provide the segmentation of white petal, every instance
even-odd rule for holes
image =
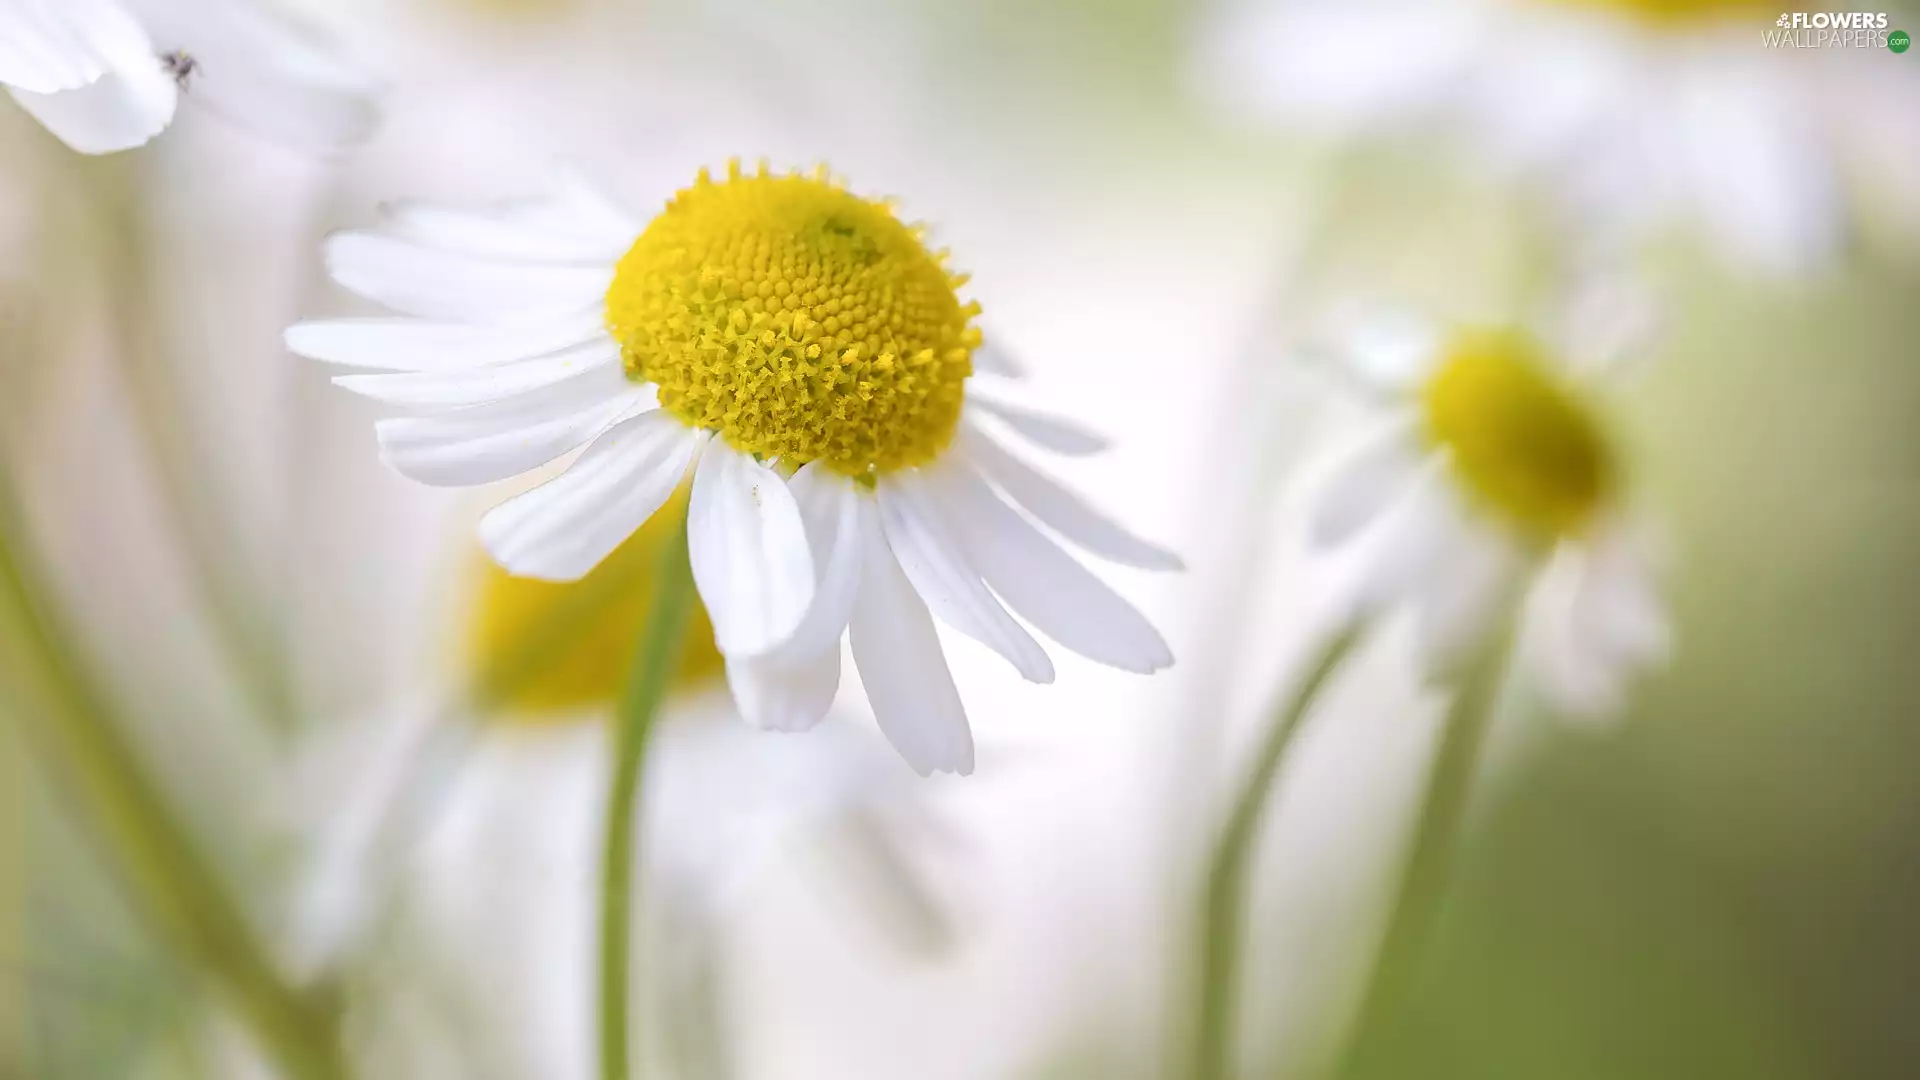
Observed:
[[[467,322],[524,323],[574,314],[600,304],[613,276],[612,264],[560,265],[529,264],[435,250],[389,236],[362,232],[349,232],[332,235],[326,243],[326,259],[333,278],[343,287],[402,313],[433,319]]]
[[[384,209],[393,234],[421,245],[445,251],[533,262],[614,262],[634,239],[630,236],[614,239],[584,235],[550,226],[547,221],[556,213],[546,199],[529,204],[504,206],[492,212],[465,211],[412,201],[391,204]]]
[[[929,481],[936,485],[967,553],[991,587],[1012,609],[1054,640],[1090,659],[1127,671],[1150,673],[1172,665],[1173,657],[1162,637],[1139,612],[1000,499],[963,460],[949,459],[926,471]]]
[[[972,355],[972,364],[975,371],[1013,379],[1024,378],[1026,373],[1024,367],[1008,353],[994,347],[984,344],[975,348]]]
[[[41,94],[10,85],[9,94],[53,134],[75,150],[91,154],[108,153],[142,145],[169,125],[175,109],[179,89],[139,24],[116,5],[104,0],[80,0],[61,16],[70,34],[104,64],[104,72],[90,82],[68,89]]]
[[[937,506],[938,496],[916,470],[908,469],[883,476],[877,487],[878,510],[888,544],[901,569],[930,610],[943,622],[1001,654],[1029,681],[1046,684],[1054,679],[1054,667],[1042,647],[1005,611],[967,558]]]
[[[1555,327],[1545,336],[1578,374],[1596,376],[1617,376],[1638,365],[1656,345],[1662,322],[1661,306],[1651,291],[1639,283],[1610,275],[1582,283],[1572,291]]]
[[[403,406],[449,408],[491,402],[550,386],[593,369],[619,363],[621,347],[610,338],[604,338],[548,355],[503,364],[452,371],[336,376],[333,383],[346,389],[386,403]]]
[[[1132,534],[1097,511],[1072,492],[1004,450],[997,443],[963,420],[956,442],[969,461],[1028,513],[1064,538],[1091,553],[1121,564],[1155,570],[1179,570],[1185,565],[1177,555]]]
[[[1225,105],[1267,114],[1292,125],[1340,135],[1382,124],[1414,124],[1448,101],[1481,49],[1480,27],[1471,6],[1410,3],[1370,4],[1351,2],[1317,8],[1303,4],[1224,5],[1201,37],[1199,77]]]
[[[321,33],[290,16],[285,4],[263,4],[233,0],[123,0],[140,18],[163,51],[179,49],[196,59],[186,100],[226,122],[296,150],[324,153],[342,151],[371,135],[378,121],[379,80],[351,62],[345,52]]]
[[[799,508],[780,475],[717,439],[704,451],[696,471],[689,513],[689,541],[693,574],[712,621],[719,650],[728,656],[765,654],[793,635],[814,597],[814,566]]]
[[[791,637],[770,654],[773,658],[799,662],[837,645],[846,628],[861,575],[865,530],[863,518],[878,513],[871,499],[849,479],[834,473],[818,460],[800,469],[787,483],[800,510],[814,566],[816,589],[812,604]]]
[[[1779,273],[1805,272],[1826,263],[1842,240],[1842,205],[1824,129],[1783,81],[1776,64],[1762,69],[1743,69],[1728,65],[1704,66],[1681,81],[1671,103],[1672,151],[1686,169],[1694,211],[1709,225],[1728,252],[1764,270]]]
[[[994,400],[971,388],[966,399],[969,412],[987,413],[1033,444],[1064,455],[1081,456],[1099,453],[1111,447],[1111,441],[1106,436],[1062,418]]]
[[[561,218],[582,235],[603,237],[614,243],[623,245],[615,254],[622,252],[643,232],[647,220],[638,217],[572,166],[563,164],[554,171],[554,193],[553,206]]]
[[[406,371],[451,371],[531,358],[599,340],[608,340],[603,313],[598,306],[549,320],[520,326],[435,322],[406,318],[345,318],[303,322],[290,327],[283,336],[287,347],[298,355],[335,364]]]
[[[563,382],[511,398],[429,417],[399,417],[380,421],[375,425],[384,460],[398,471],[420,482],[440,486],[465,486],[501,480],[540,466],[583,444],[616,421],[650,390],[627,381],[618,365],[588,370]]]
[[[1309,536],[1316,545],[1329,548],[1345,543],[1375,523],[1416,478],[1422,454],[1411,417],[1396,416],[1364,429],[1349,442],[1331,451],[1310,513]]]
[[[556,581],[580,579],[660,509],[686,475],[687,469],[706,436],[661,410],[623,421],[604,432],[559,476],[494,508],[480,522],[481,541],[494,560],[514,575]]]
[[[841,656],[837,640],[831,647],[797,663],[761,657],[733,657],[726,660],[727,681],[742,717],[756,726],[782,732],[801,732],[811,729],[827,714],[839,685]]]
[[[1629,679],[1641,669],[1664,660],[1671,647],[1671,632],[1658,593],[1651,561],[1641,544],[1618,525],[1608,525],[1587,545],[1563,544],[1539,580],[1530,599],[1528,653],[1546,697],[1571,719],[1601,720],[1621,707]]]
[[[966,717],[928,610],[887,549],[877,521],[869,521],[863,577],[849,630],[852,652],[880,728],[910,766],[924,776],[939,770],[970,774],[974,763],[973,741]]]
[[[1443,331],[1437,324],[1399,312],[1373,310],[1350,313],[1338,318],[1332,336],[1348,370],[1367,389],[1392,397],[1401,397],[1413,392],[1437,365],[1443,349]]]
[[[1427,575],[1413,600],[1417,635],[1423,655],[1436,667],[1449,667],[1465,658],[1481,643],[1503,614],[1502,607],[1515,601],[1514,584],[1524,564],[1519,553],[1498,534],[1489,529],[1468,526],[1443,533],[1446,539],[1434,554],[1433,572]]]
[[[1660,596],[1655,565],[1641,542],[1617,526],[1603,532],[1595,541],[1589,559],[1589,571],[1578,617],[1590,633],[1611,655],[1632,668],[1663,662],[1672,649],[1671,630]]]
[[[99,9],[112,7],[97,0],[0,0],[0,84],[39,94],[48,94],[82,87],[105,75],[109,66],[84,29],[89,25],[99,25],[122,15]]]

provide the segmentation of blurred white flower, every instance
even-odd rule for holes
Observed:
[[[597,710],[581,711],[579,724],[487,728],[414,699],[334,723],[303,751],[275,795],[284,825],[314,840],[291,893],[286,948],[297,972],[387,983],[386,994],[433,982],[435,965],[452,967],[483,1024],[505,1029],[459,1052],[524,1061],[524,1071],[542,1075],[587,1052],[576,994],[586,986],[592,927],[585,889],[600,855],[594,824],[604,813],[607,728]],[[644,969],[665,1015],[659,1030],[672,1055],[713,1053],[700,1026],[718,1023],[726,1036],[726,1005],[709,986],[745,913],[770,896],[791,903],[797,890],[817,891],[879,943],[913,954],[939,953],[965,931],[952,864],[967,849],[968,835],[873,735],[830,723],[806,741],[768,740],[731,721],[717,700],[685,699],[654,734],[647,765],[642,852],[648,920]],[[362,1019],[367,1041],[419,1038],[406,1019],[375,1008]]]
[[[1902,140],[1880,124],[1868,129],[1850,122],[1857,112],[1911,119],[1920,109],[1920,73],[1887,69],[1903,60],[1883,47],[1785,48],[1766,44],[1781,8],[1752,0],[1453,0],[1343,0],[1339,4],[1250,0],[1226,8],[1206,28],[1199,52],[1199,76],[1231,107],[1248,108],[1293,126],[1339,135],[1456,131],[1499,172],[1542,180],[1554,191],[1569,223],[1586,241],[1629,238],[1684,218],[1700,224],[1725,258],[1769,272],[1803,272],[1827,262],[1846,238],[1848,182],[1870,185],[1886,154],[1874,144]]]
[[[1172,663],[1166,644],[1148,622],[1015,508],[1097,555],[1138,566],[1177,568],[1175,556],[1134,537],[999,446],[988,424],[1064,453],[1092,453],[1104,442],[1068,424],[973,394],[973,365],[1007,367],[983,346],[958,276],[888,204],[852,195],[825,174],[745,175],[736,166],[718,183],[704,173],[648,224],[567,176],[552,197],[479,215],[409,204],[392,208],[385,230],[332,237],[327,256],[336,281],[409,317],[315,321],[288,330],[289,348],[314,359],[401,372],[340,376],[340,386],[429,414],[383,420],[376,430],[387,463],[425,484],[474,486],[521,474],[588,445],[562,475],[492,510],[479,526],[486,549],[512,573],[555,580],[579,579],[655,513],[691,472],[688,536],[691,566],[742,714],[762,727],[803,731],[824,716],[840,682],[840,638],[847,630],[879,725],[917,772],[972,770],[973,740],[931,616],[991,646],[1033,682],[1052,680],[1052,661],[1007,607],[1064,645],[1097,661],[1144,674]]]
[[[1546,325],[1435,325],[1416,319],[1380,316],[1356,321],[1338,336],[1338,351],[1380,407],[1359,432],[1325,455],[1310,515],[1310,539],[1316,547],[1345,561],[1352,578],[1351,600],[1363,610],[1410,610],[1425,659],[1438,667],[1456,664],[1504,617],[1521,618],[1517,652],[1551,703],[1573,715],[1596,716],[1615,710],[1630,675],[1667,654],[1670,633],[1656,583],[1656,550],[1626,505],[1627,479],[1618,446],[1595,409],[1591,380],[1645,347],[1649,308],[1634,293],[1590,289]]]
[[[170,125],[182,94],[248,129],[304,149],[329,150],[363,139],[375,123],[374,84],[286,20],[235,0],[0,0],[0,80],[12,97],[54,135],[79,152],[98,155],[141,146]]]

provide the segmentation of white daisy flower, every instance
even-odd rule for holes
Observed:
[[[1544,179],[1585,236],[1628,235],[1678,219],[1694,221],[1733,261],[1778,273],[1817,268],[1845,240],[1847,179],[1865,180],[1879,152],[1870,143],[1890,140],[1885,123],[1866,130],[1847,121],[1862,110],[1894,120],[1920,111],[1920,72],[1887,70],[1902,59],[1881,48],[1769,48],[1762,35],[1775,31],[1781,7],[1751,0],[1363,0],[1321,3],[1252,0],[1234,5],[1208,27],[1198,70],[1222,99],[1305,129],[1364,135],[1457,129],[1502,171]]]
[[[1378,415],[1324,460],[1308,526],[1315,547],[1338,556],[1355,576],[1354,598],[1362,608],[1411,610],[1425,657],[1439,666],[1452,665],[1486,639],[1487,630],[1509,614],[1520,618],[1518,656],[1552,704],[1576,716],[1613,712],[1632,673],[1666,655],[1670,634],[1657,587],[1653,544],[1626,504],[1626,478],[1619,448],[1595,410],[1591,379],[1643,347],[1648,307],[1623,293],[1593,290],[1545,327],[1482,325],[1437,326],[1405,318],[1372,318],[1342,335],[1341,349],[1353,372],[1382,399]]]
[[[141,146],[169,126],[183,93],[245,127],[309,148],[331,149],[363,138],[373,127],[375,86],[364,74],[346,65],[292,24],[253,5],[225,0],[0,0],[0,85],[50,132],[81,153],[103,154]]]
[[[377,424],[384,459],[403,474],[429,484],[466,486],[506,479],[588,446],[562,475],[488,512],[479,529],[488,552],[513,574],[558,580],[579,579],[661,507],[691,471],[688,535],[691,566],[743,716],[768,729],[805,730],[823,717],[839,683],[841,634],[847,633],[879,725],[916,771],[971,771],[972,735],[934,628],[933,616],[1001,653],[1030,681],[1053,679],[1049,657],[1009,609],[1067,648],[1122,669],[1151,673],[1172,661],[1153,626],[1035,525],[1117,563],[1176,568],[1176,557],[1133,536],[1001,446],[991,426],[1062,453],[1088,453],[1104,443],[1074,426],[971,392],[974,368],[1006,370],[972,324],[980,308],[957,294],[965,283],[886,202],[858,198],[826,174],[744,175],[736,164],[718,181],[704,172],[647,224],[568,176],[550,198],[476,215],[411,204],[392,207],[384,229],[335,235],[326,250],[334,279],[403,317],[314,321],[288,330],[291,350],[319,360],[399,372],[340,376],[343,387],[423,413]]]

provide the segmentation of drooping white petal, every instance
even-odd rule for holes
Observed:
[[[1331,451],[1308,519],[1310,539],[1325,548],[1342,544],[1375,523],[1414,478],[1420,466],[1421,451],[1410,416],[1396,415],[1364,428],[1347,443]]]
[[[592,369],[620,363],[621,349],[615,341],[606,337],[548,355],[508,363],[452,371],[336,376],[333,383],[346,389],[389,404],[425,408],[450,408],[491,402],[550,386]]]
[[[879,513],[887,542],[899,565],[923,601],[939,620],[1001,654],[1027,680],[1044,684],[1054,679],[1054,667],[1042,647],[997,601],[967,557],[936,504],[937,496],[917,470],[908,469],[884,475],[877,486]]]
[[[658,409],[621,422],[603,433],[559,476],[494,508],[482,519],[479,530],[483,545],[496,562],[515,575],[555,581],[571,581],[583,577],[664,505],[686,475],[690,461],[708,437]]]
[[[1043,633],[1089,659],[1128,671],[1150,673],[1172,665],[1173,657],[1163,638],[1137,610],[1005,503],[964,460],[950,458],[923,472],[948,511],[966,553],[996,594]]]
[[[1615,524],[1601,530],[1591,544],[1583,590],[1576,602],[1576,620],[1611,657],[1632,669],[1663,661],[1672,650],[1671,630],[1660,594],[1655,563],[1644,542],[1622,525]]]
[[[0,3],[0,84],[39,94],[49,94],[84,86],[103,76],[109,67],[82,28],[112,14],[97,13],[105,0],[6,0]]]
[[[758,727],[783,732],[809,731],[826,715],[839,685],[841,657],[838,641],[810,657],[794,661],[764,657],[731,657],[726,660],[727,681],[742,718]]]
[[[861,575],[865,530],[862,518],[877,513],[871,497],[866,495],[849,479],[833,472],[821,461],[809,463],[788,480],[788,487],[800,510],[814,564],[816,587],[813,602],[791,637],[769,655],[776,658],[804,660],[837,645],[846,628]]]
[[[334,364],[415,372],[446,372],[536,357],[607,338],[603,312],[595,307],[527,325],[503,326],[468,323],[433,322],[409,318],[348,318],[317,320],[295,324],[283,334],[287,347],[298,355]]]
[[[1153,570],[1179,570],[1184,564],[1176,554],[1135,536],[1091,507],[1078,496],[1003,449],[989,437],[963,420],[955,443],[973,465],[1034,518],[1084,550],[1117,563]]]
[[[504,479],[542,465],[581,445],[618,420],[651,390],[629,382],[616,364],[588,370],[559,383],[507,399],[432,416],[388,418],[375,423],[383,459],[396,470],[420,482],[440,486],[466,486]]]
[[[1602,529],[1589,544],[1562,543],[1542,572],[1529,600],[1525,658],[1533,669],[1544,697],[1569,718],[1589,721],[1603,719],[1621,708],[1630,678],[1641,669],[1665,659],[1671,647],[1671,633],[1659,597],[1650,560],[1635,539],[1617,524]]]
[[[882,731],[911,767],[924,776],[940,770],[969,775],[974,765],[973,741],[964,710],[940,645],[932,617],[888,550],[877,520],[869,520],[862,579],[850,627],[851,649],[870,703]]]
[[[1034,444],[1064,455],[1082,456],[1100,453],[1111,446],[1111,440],[1103,435],[1063,418],[998,401],[970,387],[966,405],[970,412],[984,413],[1003,423],[1014,432]]]
[[[74,150],[90,154],[110,153],[142,145],[171,123],[179,90],[139,23],[111,0],[74,0],[61,14],[43,22],[43,27],[62,24],[75,51],[67,55],[74,60],[88,53],[97,60],[99,75],[73,87],[42,94],[10,84],[8,93],[40,123]],[[65,83],[76,70],[97,70],[93,62],[81,62],[63,72],[51,72]]]
[[[377,233],[347,232],[333,235],[326,243],[326,259],[332,277],[343,287],[404,314],[460,322],[528,323],[575,314],[600,302],[613,277],[612,264],[533,264],[445,252]]]
[[[814,599],[791,637],[762,656],[728,658],[728,679],[741,715],[754,725],[781,731],[807,730],[823,717],[838,686],[840,641],[847,628],[862,574],[862,562],[866,554],[867,520],[878,514],[873,501],[850,480],[817,461],[799,470],[787,483],[800,510],[814,564],[816,587]]]
[[[689,543],[693,576],[709,612],[720,652],[731,656],[753,656],[767,653],[793,635],[815,596],[814,566],[800,510],[782,478],[769,468],[716,439],[704,451],[696,471],[689,512]]]

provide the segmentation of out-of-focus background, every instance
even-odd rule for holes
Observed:
[[[593,1075],[592,913],[608,739],[603,705],[567,701],[537,722],[463,697],[490,586],[472,524],[506,493],[417,487],[381,466],[369,426],[380,413],[283,349],[279,331],[298,318],[363,311],[325,279],[318,241],[403,197],[476,205],[532,194],[566,160],[643,211],[729,157],[831,167],[861,193],[894,194],[972,274],[988,336],[1028,365],[1027,399],[1114,434],[1115,450],[1056,470],[1124,522],[1185,554],[1185,574],[1102,573],[1164,629],[1179,663],[1150,681],[1061,655],[1056,685],[1031,687],[971,640],[945,637],[982,750],[974,777],[919,780],[884,746],[857,692],[811,737],[752,732],[695,664],[665,716],[646,791],[639,1076],[699,1079],[1184,1077],[1201,877],[1228,800],[1328,608],[1297,521],[1314,451],[1353,422],[1351,405],[1296,348],[1320,316],[1354,298],[1443,307],[1510,305],[1559,250],[1598,243],[1663,296],[1664,334],[1611,401],[1642,505],[1665,529],[1676,651],[1606,724],[1572,724],[1523,703],[1495,731],[1422,975],[1395,1021],[1352,1031],[1355,1001],[1398,868],[1439,716],[1396,634],[1373,639],[1312,718],[1259,834],[1233,1076],[1684,1078],[1908,1077],[1920,1070],[1920,783],[1920,369],[1909,318],[1920,281],[1920,57],[1883,48],[1768,47],[1777,11],[1733,4],[1463,2],[1490,51],[1472,71],[1531,56],[1540,103],[1590,79],[1583,48],[1624,37],[1653,66],[1702,48],[1716,101],[1758,84],[1803,124],[1752,159],[1739,139],[1690,146],[1734,177],[1704,214],[1589,220],[1579,242],[1545,190],[1564,180],[1501,158],[1429,88],[1365,94],[1340,80],[1383,55],[1408,76],[1468,48],[1465,25],[1390,15],[1269,41],[1268,15],[1302,5],[1157,1],[351,0],[301,10],[384,83],[381,127],[365,146],[320,156],[191,104],[152,146],[103,159],[74,155],[7,102],[0,109],[0,453],[12,498],[5,531],[38,615],[0,614],[0,1077],[33,1080],[276,1076],[228,994],[166,942],[102,836],[99,801],[49,731],[77,695],[113,722],[281,972],[309,989],[360,1077],[561,1078]],[[1830,222],[1830,242],[1786,260],[1755,259],[1711,210],[1769,183],[1758,164],[1833,162],[1824,201],[1782,204]],[[1335,89],[1281,94],[1317,55]],[[58,626],[66,689],[29,625]],[[1681,107],[1656,93],[1621,106],[1642,119]],[[1490,80],[1481,92],[1525,105],[1528,93]],[[1711,6],[1712,35],[1679,24]]]

